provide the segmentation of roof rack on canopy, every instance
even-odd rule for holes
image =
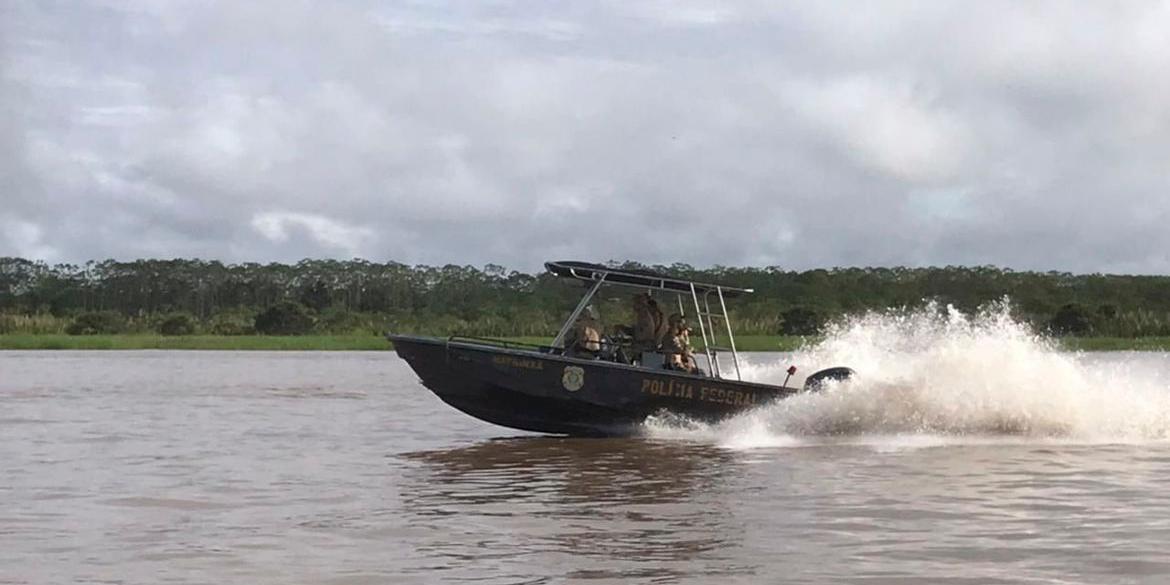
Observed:
[[[729,298],[752,292],[754,290],[708,283],[704,283],[666,276],[649,270],[631,270],[611,268],[599,264],[574,261],[545,262],[545,266],[553,275],[590,282],[603,281],[607,284],[623,285],[654,290],[701,294],[722,292],[722,296]]]

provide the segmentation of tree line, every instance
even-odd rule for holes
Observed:
[[[304,260],[294,264],[225,263],[195,259],[106,261],[55,265],[20,258],[0,257],[0,333],[113,332],[170,331],[174,333],[248,334],[258,332],[377,333],[389,331],[443,335],[552,336],[581,293],[581,284],[544,273],[530,274],[497,266],[412,266],[395,262]],[[825,322],[848,314],[897,307],[918,307],[932,300],[970,313],[987,302],[1009,297],[1019,318],[1059,334],[1133,337],[1170,335],[1170,277],[1014,271],[990,266],[918,268],[840,268],[797,271],[774,267],[694,267],[689,265],[649,266],[629,262],[609,264],[613,267],[647,269],[673,276],[756,290],[728,307],[741,334],[814,334]],[[604,320],[630,322],[629,295],[617,289],[597,300]]]

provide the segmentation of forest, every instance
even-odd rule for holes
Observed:
[[[55,265],[20,258],[0,257],[0,334],[139,333],[234,335],[269,334],[379,334],[387,331],[441,335],[514,336],[552,336],[579,297],[582,285],[543,273],[529,274],[497,266],[412,266],[395,262],[305,260],[292,264],[227,263],[195,259],[107,261]],[[646,266],[631,262],[609,262],[614,267],[647,269],[674,276],[752,289],[756,292],[728,305],[738,332],[750,335],[814,335],[828,321],[864,311],[919,307],[932,301],[970,313],[987,302],[1008,298],[1017,317],[1048,333],[1079,336],[1138,337],[1170,335],[1170,277],[1049,272],[1019,272],[990,266],[918,268],[838,268],[797,271],[774,266],[696,268],[690,265]],[[617,288],[597,302],[604,321],[629,322],[629,292]]]

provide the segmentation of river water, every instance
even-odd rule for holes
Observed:
[[[1157,353],[1067,355],[999,332],[991,337],[898,348],[895,354],[852,353],[872,374],[817,396],[807,396],[714,426],[667,420],[649,421],[644,437],[600,440],[539,437],[480,423],[440,403],[392,352],[0,352],[0,583],[267,583],[360,584],[383,583],[1170,583],[1170,405],[1170,357]],[[792,361],[830,355],[842,349],[829,343],[800,355],[749,355],[748,377],[773,380]]]

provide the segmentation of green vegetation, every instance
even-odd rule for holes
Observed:
[[[113,311],[83,312],[64,328],[67,334],[76,335],[116,334],[122,332],[126,326],[126,320],[124,316]]]
[[[197,325],[194,319],[189,315],[181,313],[166,315],[161,319],[157,327],[159,333],[166,336],[176,336],[191,335],[195,333]]]
[[[258,334],[267,335],[308,335],[314,327],[314,319],[305,306],[292,301],[284,300],[262,311],[255,317],[254,328]]]
[[[543,274],[531,275],[494,266],[412,266],[391,262],[305,260],[295,264],[235,264],[183,259],[50,265],[17,258],[0,258],[0,341],[4,347],[57,346],[69,347],[344,348],[384,348],[382,332],[521,338],[551,338],[582,291],[580,284]],[[934,301],[969,313],[988,302],[1010,297],[1015,316],[1042,332],[1065,337],[1070,348],[1164,348],[1170,338],[1170,277],[1021,272],[986,267],[821,269],[798,272],[774,267],[697,269],[688,265],[644,266],[626,262],[622,268],[647,268],[680,277],[753,289],[757,292],[728,304],[744,350],[792,349],[802,336],[815,336],[826,323],[850,314],[896,307],[915,308]],[[607,325],[632,322],[628,291],[615,288],[594,302]]]
[[[1070,337],[1062,339],[1061,346],[1065,349],[1075,351],[1170,351],[1170,337],[1119,338],[1115,337]]]
[[[10,334],[0,336],[0,350],[64,349],[69,350],[89,350],[94,349],[119,350],[168,349],[229,350],[387,350],[392,346],[382,337],[370,335],[263,336],[259,335],[236,336],[206,335],[173,336],[140,334],[116,335],[92,335],[76,336],[64,334]]]
[[[1054,334],[1061,335],[1085,336],[1093,330],[1093,321],[1091,312],[1084,306],[1074,303],[1070,303],[1062,306],[1058,309],[1049,323],[1049,327]]]
[[[782,322],[781,329],[784,334],[797,336],[816,335],[824,325],[826,319],[817,311],[804,307],[796,307],[788,310],[781,314]]]

